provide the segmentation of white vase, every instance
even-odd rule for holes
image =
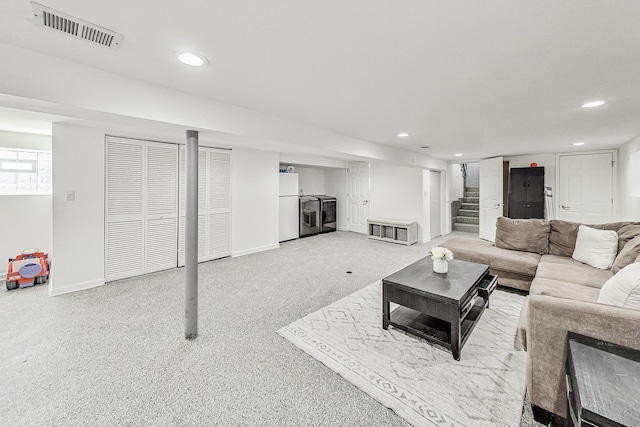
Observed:
[[[433,271],[437,273],[447,273],[448,271],[448,263],[446,259],[434,259],[433,262]]]

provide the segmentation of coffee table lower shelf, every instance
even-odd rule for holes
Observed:
[[[391,312],[390,317],[389,325],[393,326],[406,332],[424,339],[441,346],[450,351],[452,350],[451,341],[451,323],[447,321],[434,317],[428,315],[404,306],[399,306]],[[460,349],[464,345],[488,304],[488,299],[478,297],[474,305],[461,322],[460,325]]]

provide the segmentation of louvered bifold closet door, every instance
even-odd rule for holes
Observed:
[[[111,281],[142,274],[144,273],[144,156],[145,146],[144,142],[109,137],[107,141],[106,164],[106,193],[107,197],[106,206],[106,251],[105,281]]]
[[[231,255],[230,240],[230,220],[231,216],[230,203],[230,152],[228,151],[201,147],[199,151],[199,183],[198,190],[199,204],[198,227],[198,261],[203,262]],[[185,154],[184,147],[180,149],[180,210],[179,265],[183,266],[185,262],[184,252],[185,218],[186,193],[185,176]]]
[[[207,206],[206,197],[206,184],[207,156],[204,148],[199,148],[198,171],[198,261],[201,262],[208,260],[206,250],[206,210]],[[178,266],[185,266],[185,230],[186,225],[185,221],[186,193],[186,179],[185,146],[180,146],[180,194],[179,198],[180,202],[179,246],[178,257]]]
[[[207,215],[208,231],[208,253],[211,258],[219,258],[231,255],[231,156],[229,150],[222,150],[210,149],[209,154],[209,203]]]
[[[178,184],[177,180],[178,172],[178,146],[174,144],[147,142],[146,159],[147,170],[146,179],[146,258],[145,270],[146,273],[177,267],[177,238]]]

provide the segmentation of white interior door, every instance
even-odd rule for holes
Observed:
[[[230,180],[231,156],[229,151],[210,148],[200,147],[199,151],[198,190],[198,262],[203,262],[231,255],[231,197]],[[185,217],[186,195],[185,172],[185,147],[181,145],[180,152],[180,225],[179,232],[178,265],[185,266]]]
[[[559,155],[559,181],[558,185],[559,201],[558,218],[565,220],[583,223],[592,224],[611,222],[613,215],[613,153],[603,153],[599,154],[571,155]]]
[[[348,183],[349,187],[347,196],[349,209],[348,219],[349,231],[367,234],[367,220],[369,219],[370,175],[370,170],[369,163],[365,162],[348,163]]]
[[[479,237],[485,240],[495,242],[496,222],[497,218],[503,215],[503,157],[496,157],[480,161],[479,170]]]
[[[429,199],[430,231],[431,240],[436,237],[442,235],[442,218],[441,211],[442,213],[441,194],[441,171],[429,171]]]

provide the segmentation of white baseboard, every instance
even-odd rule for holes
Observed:
[[[338,231],[349,231],[348,227],[339,227],[338,225],[337,230]]]
[[[279,248],[281,246],[278,244],[271,244],[273,245],[269,245],[250,249],[241,251],[233,252],[231,256],[233,257],[237,257],[265,251]]]
[[[6,276],[7,272],[0,272],[0,280],[5,280],[6,278]]]
[[[53,279],[49,283],[49,297],[57,296],[73,292],[94,288],[105,284],[105,280],[103,279],[98,279],[55,288],[53,286]]]

